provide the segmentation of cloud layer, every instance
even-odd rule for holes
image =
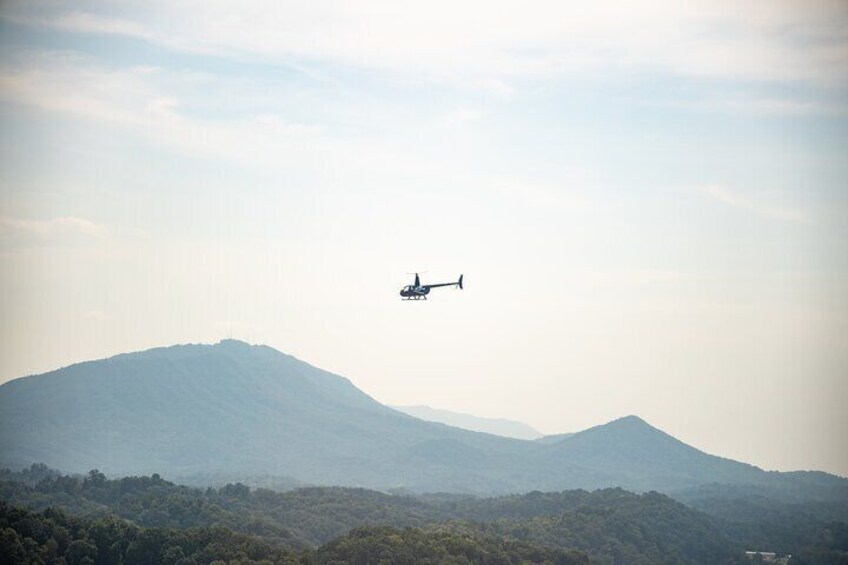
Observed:
[[[508,79],[512,77],[597,72],[612,74],[636,72],[663,73],[742,80],[803,81],[820,84],[840,83],[848,70],[848,7],[837,0],[819,0],[808,2],[758,0],[742,4],[726,1],[677,2],[666,0],[643,2],[607,1],[589,5],[548,1],[436,2],[410,4],[382,1],[354,4],[338,1],[310,2],[274,2],[264,0],[241,3],[237,13],[227,1],[195,1],[120,3],[122,16],[111,15],[117,5],[61,7],[48,3],[14,3],[5,9],[7,18],[71,32],[119,35],[151,41],[174,49],[238,57],[258,57],[295,64],[320,62],[451,80]]]

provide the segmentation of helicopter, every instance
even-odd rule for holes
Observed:
[[[454,282],[425,285],[421,285],[418,273],[415,273],[415,277],[414,284],[405,287],[400,291],[400,295],[405,300],[418,300],[422,298],[426,300],[428,294],[432,288],[448,286],[454,286],[463,289],[463,275],[460,275],[458,281]]]

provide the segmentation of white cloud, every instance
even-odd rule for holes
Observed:
[[[82,12],[72,12],[59,16],[51,22],[52,26],[64,30],[85,33],[94,33],[120,35],[135,37],[151,41],[159,41],[156,35],[138,23],[127,20],[90,13]]]
[[[485,112],[479,108],[465,107],[459,107],[450,112],[444,117],[444,121],[449,125],[462,124],[478,121],[485,116]]]
[[[768,199],[768,195],[758,194],[749,196],[721,185],[709,185],[698,188],[698,191],[726,205],[739,209],[746,210],[757,215],[790,222],[811,222],[811,217],[807,212],[797,209],[776,204]]]
[[[27,2],[6,7],[6,17],[75,32],[111,34],[138,38],[185,50],[262,58],[293,63],[329,63],[478,84],[508,93],[510,77],[597,71],[605,73],[642,71],[749,80],[808,81],[841,84],[848,73],[848,7],[837,0],[798,2],[791,0],[759,0],[743,3],[719,0],[680,3],[670,0],[644,2],[610,1],[590,4],[547,1],[516,2],[512,0],[455,3],[444,0],[414,4],[400,4],[386,0],[363,3],[258,0],[240,3],[236,10],[230,2],[187,0],[166,2],[122,3],[123,16],[57,8],[32,9]]]
[[[555,179],[526,179],[516,178],[510,179],[490,178],[487,183],[493,193],[503,195],[518,208],[529,207],[538,210],[565,210],[585,212],[600,208],[603,197],[597,193],[595,183],[586,171],[572,170],[561,174]]]
[[[437,157],[406,147],[410,128],[447,130],[454,123],[482,117],[482,109],[461,107],[459,112],[446,117],[432,110],[432,119],[401,105],[357,98],[354,102],[338,96],[312,101],[299,112],[290,108],[288,101],[310,99],[315,93],[287,85],[270,86],[239,82],[223,77],[144,66],[116,70],[75,54],[50,52],[24,55],[0,66],[0,101],[50,110],[92,121],[99,127],[119,128],[153,145],[182,155],[224,161],[262,170],[286,172],[287,178],[307,179],[314,186],[319,178],[336,185],[341,177],[349,187],[361,176],[372,184],[375,171],[382,175],[419,175],[424,171],[443,170],[446,164]],[[233,101],[233,90],[237,90],[249,102]],[[308,122],[317,116],[326,118],[326,124]]]
[[[64,53],[48,53],[29,57],[15,65],[7,66],[0,75],[0,99],[77,116],[114,127],[124,128],[170,150],[189,155],[227,160],[254,165],[284,166],[288,164],[303,164],[319,153],[329,153],[328,141],[318,126],[293,123],[273,114],[263,114],[227,119],[189,117],[182,110],[179,92],[184,93],[196,107],[203,101],[203,79],[193,74],[171,73],[148,67],[114,70],[95,65],[90,61]]]
[[[848,104],[844,99],[833,100],[801,98],[805,95],[783,96],[748,92],[743,89],[737,91],[724,89],[718,92],[705,91],[694,95],[690,93],[687,98],[667,99],[652,99],[640,101],[647,106],[663,106],[687,109],[726,112],[754,115],[810,116],[810,115],[841,117],[848,116]]]
[[[493,78],[480,78],[471,80],[466,83],[466,86],[471,89],[484,91],[496,95],[499,99],[508,100],[512,98],[514,94],[514,88],[512,87],[505,81]]]
[[[5,237],[11,237],[36,238],[42,240],[55,238],[59,239],[82,236],[102,240],[109,236],[109,231],[105,226],[84,218],[74,217],[59,217],[46,220],[29,219],[6,216],[0,216],[0,233]]]

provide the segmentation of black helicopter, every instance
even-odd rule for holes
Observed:
[[[418,300],[422,298],[426,300],[428,294],[432,288],[448,286],[453,286],[463,289],[463,275],[460,275],[458,281],[449,283],[442,283],[426,285],[421,285],[418,273],[415,273],[414,285],[405,286],[400,292],[400,296],[407,300]]]

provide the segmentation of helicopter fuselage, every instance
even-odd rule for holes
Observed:
[[[409,299],[419,299],[423,298],[426,299],[426,295],[430,292],[430,286],[418,286],[410,285],[403,288],[400,292],[400,296]]]

